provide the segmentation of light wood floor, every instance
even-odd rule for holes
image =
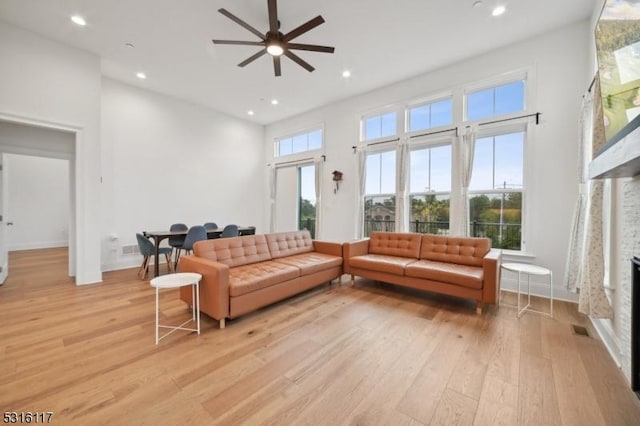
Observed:
[[[10,253],[10,277],[0,289],[0,407],[5,411],[54,411],[53,424],[175,424],[368,425],[640,425],[640,404],[598,338],[574,335],[570,324],[590,325],[571,304],[558,302],[554,320],[527,313],[518,321],[513,308],[495,306],[478,317],[473,302],[408,291],[366,281],[328,285],[228,323],[226,330],[218,330],[216,322],[203,315],[202,334],[175,334],[154,345],[154,292],[147,282],[136,279],[136,269],[105,273],[103,284],[77,287],[65,276],[67,252],[61,248]],[[174,290],[162,293],[163,320],[179,322],[190,315]]]

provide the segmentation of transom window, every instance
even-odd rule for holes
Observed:
[[[363,140],[366,141],[395,135],[397,132],[397,113],[394,111],[364,118],[363,133]]]
[[[514,82],[477,91],[471,92],[466,95],[466,116],[467,120],[478,120],[511,113],[524,111],[524,96],[525,84],[524,80],[519,80]]]
[[[310,131],[296,134],[295,135],[282,138],[276,140],[276,157],[280,157],[308,151],[318,150],[322,148],[323,140],[323,133],[322,129],[315,129]]]
[[[415,106],[408,108],[408,122],[407,131],[416,131],[428,129],[441,126],[451,125],[453,121],[452,99],[451,98]]]

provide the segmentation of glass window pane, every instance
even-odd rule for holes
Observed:
[[[303,152],[307,150],[307,134],[305,133],[306,134],[297,135],[293,137],[293,148],[292,152],[295,153]]]
[[[365,120],[365,135],[364,139],[369,140],[381,137],[381,119],[380,115],[375,117],[372,117]]]
[[[423,192],[427,192],[429,189],[429,149],[421,149],[419,150],[412,150],[410,156],[410,193]]]
[[[524,110],[524,81],[519,81],[501,86],[495,88],[495,114],[497,115],[510,113]]]
[[[299,229],[301,230],[308,229],[314,239],[315,235],[316,200],[315,191],[315,166],[313,165],[299,167],[299,222]]]
[[[381,137],[396,135],[396,112],[392,112],[386,114],[381,117]]]
[[[523,160],[524,132],[510,134],[497,136],[495,138],[495,185],[500,188],[523,188]]]
[[[449,235],[450,209],[450,197],[448,194],[444,195],[433,195],[428,194],[424,195],[416,195],[410,196],[411,211],[409,228],[409,232],[427,233],[445,235]]]
[[[486,138],[480,138],[476,140],[474,157],[471,180],[469,188],[471,190],[494,189],[493,180],[493,137]]]
[[[281,139],[278,144],[279,148],[279,152],[278,154],[279,156],[288,155],[292,153],[292,141],[291,137],[286,139]]]
[[[308,149],[311,150],[320,149],[322,146],[322,130],[315,130],[317,131],[310,132],[308,135]]]
[[[467,120],[475,120],[488,117],[494,115],[494,88],[484,90],[467,94]]]
[[[521,250],[522,204],[522,193],[518,192],[506,192],[499,194],[476,194],[471,197],[469,201],[470,205],[470,228],[471,236],[476,237],[487,237],[492,239],[492,248],[498,248],[516,250]]]
[[[380,193],[380,154],[367,154],[366,165],[365,194],[376,194]]]
[[[381,153],[380,178],[380,193],[396,193],[396,151],[389,151],[387,152]]]
[[[431,177],[430,181],[431,191],[440,192],[447,192],[451,191],[451,173],[452,149],[450,144],[449,145],[431,148]]]
[[[395,231],[395,196],[374,196],[370,197],[365,197],[364,204],[364,236],[367,237],[373,232],[379,231],[390,232]]]
[[[452,99],[448,99],[431,104],[431,127],[435,127],[448,125],[452,124],[453,120],[452,111]]]
[[[409,131],[413,131],[430,128],[429,113],[429,105],[421,105],[423,106],[414,107],[410,109],[409,114]]]

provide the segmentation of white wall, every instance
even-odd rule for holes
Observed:
[[[97,56],[74,48],[68,47],[0,21],[0,57],[2,61],[0,68],[0,119],[77,130],[76,161],[71,161],[73,186],[72,196],[76,199],[75,210],[71,213],[77,224],[76,234],[72,232],[72,250],[75,256],[74,269],[77,284],[81,284],[101,281],[100,256],[100,232],[101,226],[100,197],[100,61]]]
[[[257,226],[257,232],[265,232],[268,224],[262,201],[265,196],[262,178],[264,166],[263,127],[206,108],[108,79],[102,79],[102,110],[103,180],[102,222],[103,266],[105,270],[137,265],[140,261],[139,256],[122,255],[122,246],[137,244],[135,234],[144,230],[167,230],[172,223],[183,222],[190,226],[212,221],[221,226],[232,223]]]
[[[273,138],[323,123],[325,131],[325,153],[327,157],[325,168],[323,202],[323,239],[341,241],[356,238],[356,158],[351,147],[358,142],[359,117],[362,113],[377,107],[413,99],[476,82],[516,70],[532,69],[533,108],[543,114],[540,126],[531,126],[527,164],[526,224],[525,235],[527,250],[535,256],[531,261],[552,268],[555,279],[554,293],[561,298],[575,300],[575,295],[566,292],[562,286],[573,206],[577,195],[577,160],[578,120],[582,93],[590,84],[587,76],[589,27],[587,21],[522,42],[407,80],[267,126],[265,140],[268,161],[272,161]],[[334,195],[330,174],[332,170],[344,171],[344,183]],[[507,281],[506,286],[515,285]]]
[[[17,155],[7,155],[3,166],[4,178],[8,180],[8,204],[5,208],[6,217],[4,221],[14,223],[6,228],[8,250],[17,250],[67,246],[68,242],[69,210],[69,160]]]

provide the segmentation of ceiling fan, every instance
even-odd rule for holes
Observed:
[[[268,0],[268,8],[269,30],[264,34],[223,8],[217,10],[222,14],[246,29],[261,39],[261,41],[214,40],[212,40],[214,44],[244,45],[257,46],[265,47],[237,65],[243,67],[267,53],[273,56],[274,72],[276,77],[281,76],[281,66],[280,59],[283,54],[302,67],[310,72],[314,71],[315,68],[291,51],[294,50],[302,50],[329,53],[334,53],[334,47],[294,43],[290,41],[325,22],[323,18],[319,15],[285,34],[279,32],[280,24],[277,13],[277,0]]]

